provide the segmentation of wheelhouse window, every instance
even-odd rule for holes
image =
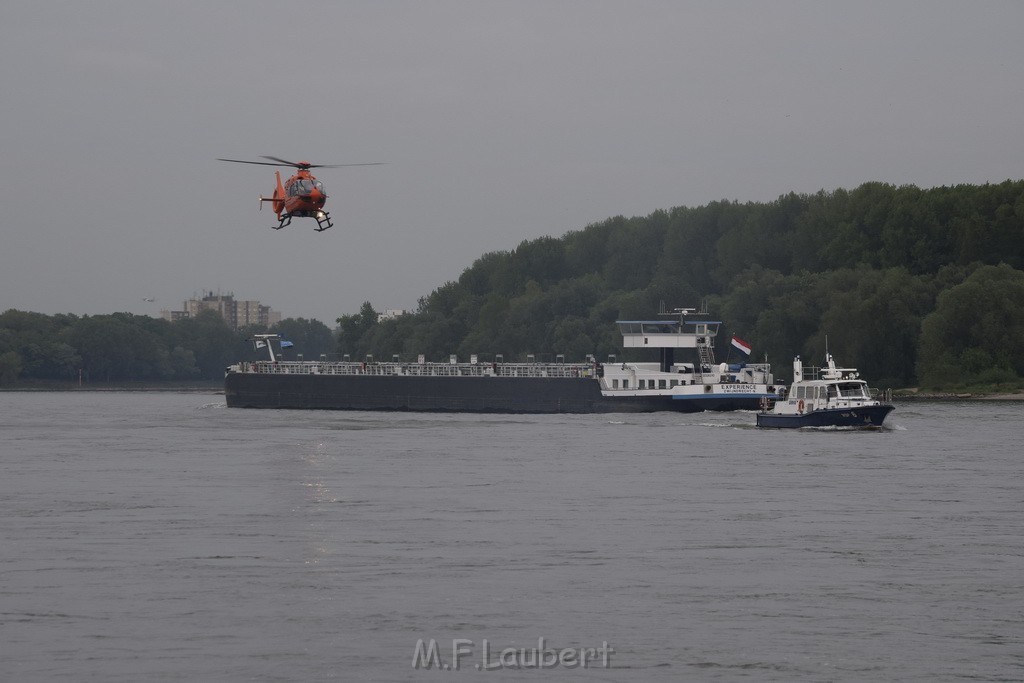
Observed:
[[[842,383],[838,385],[841,398],[860,399],[864,399],[868,398],[865,388],[865,384],[858,382],[850,382],[846,383]]]

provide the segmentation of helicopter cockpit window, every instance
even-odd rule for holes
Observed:
[[[288,192],[289,196],[294,196],[309,195],[314,188],[322,193],[324,192],[323,184],[319,180],[299,179],[288,186]]]

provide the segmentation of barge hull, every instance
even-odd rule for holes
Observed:
[[[503,377],[343,376],[333,375],[240,373],[232,372],[225,376],[225,394],[227,406],[246,408],[439,412],[537,414],[564,413],[603,413],[671,411],[682,412],[756,410],[762,394],[717,394],[681,399],[666,395],[609,397],[602,395],[599,382],[592,378],[576,377]]]

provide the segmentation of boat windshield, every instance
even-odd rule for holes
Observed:
[[[841,397],[851,399],[865,399],[869,398],[866,389],[866,384],[863,382],[844,382],[837,385]]]

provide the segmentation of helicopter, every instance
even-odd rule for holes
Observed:
[[[314,230],[321,232],[333,226],[329,213],[323,210],[327,197],[323,184],[310,173],[311,168],[335,168],[349,166],[381,165],[381,163],[343,164],[327,165],[315,164],[305,161],[294,162],[270,156],[260,156],[271,161],[252,161],[218,158],[219,161],[274,166],[290,166],[298,169],[296,173],[282,183],[280,171],[275,171],[276,187],[272,197],[260,196],[260,210],[265,202],[271,202],[280,224],[272,228],[279,230],[289,225],[293,217],[310,217],[316,219],[318,227]]]

